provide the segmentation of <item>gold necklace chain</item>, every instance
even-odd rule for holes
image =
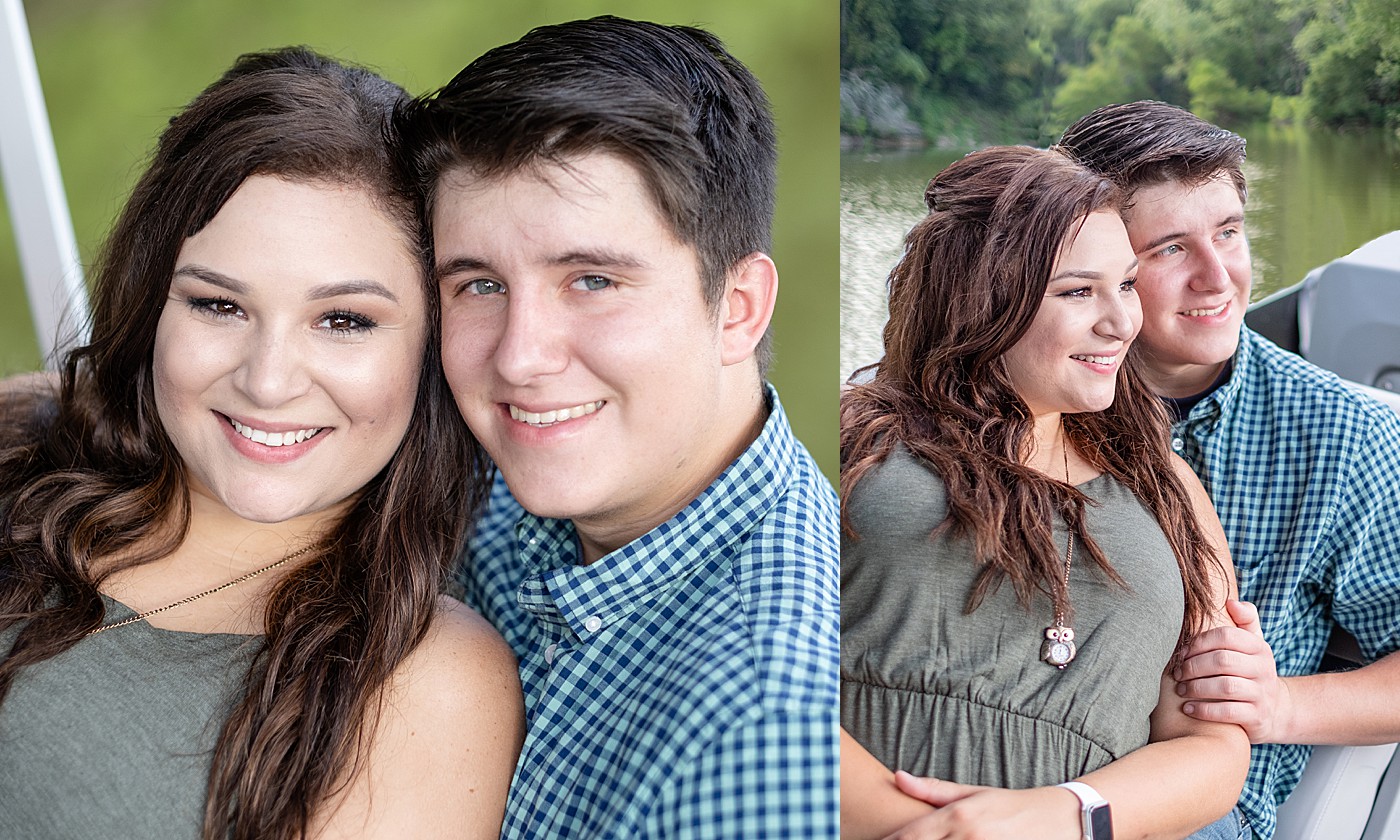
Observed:
[[[1063,580],[1065,601],[1068,606],[1070,581],[1070,575],[1074,542],[1074,529],[1067,520],[1066,527],[1068,534],[1065,568]],[[1065,478],[1065,483],[1072,487],[1068,462],[1067,445],[1064,429],[1062,424],[1061,433],[1062,455],[1064,460]],[[1065,623],[1066,613],[1057,608],[1055,616],[1055,624],[1062,627]]]
[[[250,572],[216,587],[182,599],[158,608],[138,613],[121,621],[95,628],[87,633],[88,637],[110,630],[146,620],[150,617],[193,602],[233,587],[279,567],[312,550],[315,546],[309,545],[286,555],[276,562]]]
[[[1054,624],[1045,630],[1041,650],[1041,659],[1048,664],[1062,670],[1077,656],[1073,627],[1066,625],[1067,613],[1070,606],[1069,591],[1074,542],[1074,528],[1067,518],[1065,522],[1068,534],[1063,583],[1063,610],[1057,600],[1055,607]],[[1072,487],[1069,469],[1067,439],[1062,423],[1060,432],[1066,484]]]

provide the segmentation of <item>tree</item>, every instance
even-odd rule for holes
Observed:
[[[1089,111],[1102,105],[1146,99],[1181,100],[1180,90],[1164,74],[1163,69],[1171,64],[1171,55],[1144,20],[1132,14],[1116,19],[1108,39],[1102,48],[1094,50],[1094,60],[1086,66],[1071,69],[1054,97],[1054,109],[1057,120],[1066,125]]]

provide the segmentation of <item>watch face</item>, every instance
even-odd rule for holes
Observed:
[[[1053,643],[1050,650],[1050,661],[1055,664],[1063,664],[1068,662],[1070,658],[1068,645],[1062,642]]]
[[[1091,832],[1090,836],[1095,840],[1113,840],[1113,832],[1110,807],[1107,803],[1091,808],[1088,815]]]

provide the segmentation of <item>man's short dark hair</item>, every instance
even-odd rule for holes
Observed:
[[[459,167],[483,178],[503,177],[537,165],[566,163],[569,158],[598,151],[616,155],[638,169],[661,215],[677,238],[697,250],[705,300],[714,309],[722,295],[728,270],[749,253],[770,251],[776,175],[776,137],[768,102],[758,81],[713,35],[701,29],[605,17],[535,28],[516,42],[493,49],[472,62],[444,87],[402,109],[398,121],[431,217],[440,176]],[[767,336],[759,350],[761,368],[767,356]]]
[[[1131,103],[1104,106],[1089,113],[1066,129],[1058,145],[1075,160],[1115,182],[1129,197],[1140,188],[1175,180],[1189,186],[1199,186],[1223,173],[1229,176],[1243,203],[1247,197],[1247,188],[1242,170],[1246,143],[1239,135],[1214,125],[1181,108],[1164,102],[1144,100]]]

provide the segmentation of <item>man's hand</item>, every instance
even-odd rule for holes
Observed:
[[[1187,700],[1182,711],[1196,719],[1241,725],[1254,744],[1286,742],[1293,708],[1287,682],[1278,676],[1272,651],[1264,640],[1256,607],[1246,602],[1231,600],[1226,602],[1226,610],[1236,627],[1217,627],[1200,634],[1193,639],[1174,675],[1178,683],[1176,692]]]
[[[901,792],[939,808],[938,812],[911,822],[886,840],[1021,840],[1031,836],[1043,840],[1076,840],[1080,837],[1079,800],[1068,790],[1051,787],[1017,790],[974,786],[914,776],[899,770],[895,775],[895,785]]]

